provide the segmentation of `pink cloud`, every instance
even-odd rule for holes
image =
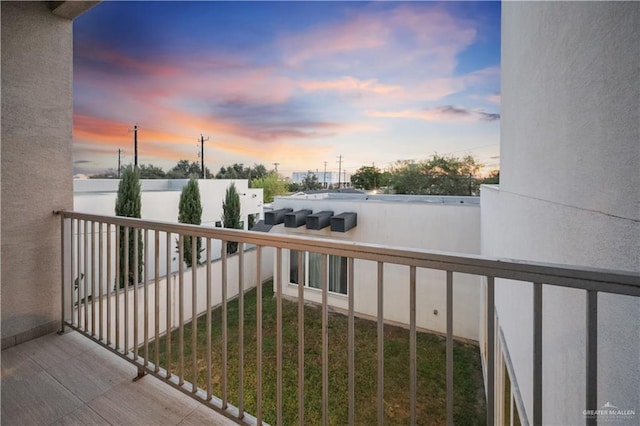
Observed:
[[[490,95],[487,98],[488,101],[499,105],[501,104],[501,95],[498,93]]]
[[[349,76],[347,76],[340,79],[334,80],[327,80],[321,81],[317,80],[305,81],[298,83],[300,87],[308,91],[331,90],[349,92],[370,92],[372,93],[388,95],[403,90],[400,86],[387,85],[379,83],[377,79],[362,80]]]
[[[329,25],[316,27],[304,33],[300,33],[286,37],[281,40],[281,47],[285,53],[285,61],[292,66],[298,66],[312,58],[357,50],[378,48],[386,43],[389,31],[382,22],[374,17],[364,15],[360,15],[347,22],[334,23]]]
[[[375,4],[342,21],[312,28],[305,33],[298,33],[283,37],[279,44],[285,63],[297,69],[306,63],[328,63],[335,67],[349,68],[351,64],[363,65],[362,60],[372,66],[363,66],[372,70],[383,68],[400,68],[410,67],[420,60],[428,58],[427,64],[428,70],[448,74],[454,71],[457,63],[456,55],[470,45],[476,37],[477,32],[473,23],[453,16],[441,7],[420,3],[382,10]]]

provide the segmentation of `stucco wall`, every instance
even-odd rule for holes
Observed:
[[[178,274],[172,274],[169,280],[170,286],[168,292],[166,276],[158,279],[157,288],[155,280],[150,280],[147,285],[148,306],[145,311],[144,285],[138,286],[137,304],[138,320],[134,321],[134,306],[136,302],[135,289],[131,286],[128,291],[108,292],[110,299],[107,303],[107,295],[103,296],[101,304],[99,296],[86,304],[82,303],[71,311],[67,309],[65,315],[67,319],[73,314],[73,321],[89,331],[93,331],[95,335],[100,336],[100,318],[102,318],[102,336],[112,342],[116,342],[116,303],[120,304],[118,310],[119,325],[118,346],[124,349],[125,343],[124,327],[128,328],[127,350],[134,350],[134,328],[137,328],[138,339],[137,344],[142,345],[144,341],[145,325],[145,312],[149,312],[146,318],[148,336],[150,341],[154,339],[156,326],[155,321],[156,315],[155,308],[156,288],[158,292],[158,332],[160,336],[165,334],[167,329],[167,293],[170,297],[170,326],[172,330],[179,326],[180,288]],[[183,317],[183,324],[190,322],[193,317],[193,294],[192,269],[185,268],[183,276],[183,293],[182,297]],[[244,254],[243,287],[245,292],[256,287],[258,281],[256,263],[256,250],[249,250]],[[227,300],[235,298],[239,295],[239,256],[235,254],[228,257],[227,270]],[[223,280],[221,259],[211,263],[211,307],[221,306]],[[205,265],[198,267],[196,277],[196,317],[206,312],[207,278]],[[261,257],[261,283],[272,277],[273,255],[273,248],[264,248]],[[89,282],[87,286],[93,286],[97,291],[87,293],[99,294],[99,276],[95,282]],[[128,298],[129,321],[125,323],[125,298]],[[84,327],[85,307],[87,311],[88,324]],[[110,313],[111,325],[107,326],[108,309]],[[95,330],[90,328],[95,323]]]
[[[1,228],[2,284],[2,346],[6,347],[54,330],[60,315],[60,223],[53,210],[72,208],[72,21],[53,15],[44,2],[1,2],[2,66],[2,126],[1,167],[2,219]]]
[[[252,214],[259,214],[262,218],[262,202],[263,190],[259,188],[255,189],[248,188],[248,180],[198,180],[201,197],[203,226],[214,227],[216,222],[221,220],[222,212],[222,205],[227,187],[234,182],[240,195],[241,205],[241,219],[247,229],[247,215]],[[177,223],[180,196],[182,187],[186,184],[188,180],[141,180],[141,197],[142,204],[141,215],[143,219]],[[74,210],[78,212],[105,215],[114,215],[118,180],[74,180]],[[221,245],[219,240],[212,240],[213,259],[220,256]],[[162,275],[166,274],[166,258],[163,253],[160,258],[159,266]],[[160,253],[166,252],[166,238],[164,234],[160,236]],[[173,259],[171,271],[178,271],[178,261]],[[149,263],[149,271],[154,271],[154,259],[150,256]],[[175,241],[178,237],[174,236],[171,250],[175,251]],[[112,241],[115,241],[115,228],[112,227]]]
[[[640,109],[640,3],[506,2],[502,9],[502,55],[501,188],[482,187],[482,255],[640,272]],[[543,293],[543,424],[584,424],[585,393],[585,292],[544,287]],[[599,328],[598,403],[598,409],[608,401],[624,410],[635,410],[640,417],[640,353],[640,300],[601,294],[598,307]],[[495,284],[497,311],[526,411],[530,421],[532,407],[532,287],[499,281]]]
[[[479,254],[480,209],[478,204],[433,204],[422,202],[411,202],[356,199],[309,199],[284,197],[275,199],[274,208],[310,209],[314,212],[330,210],[337,214],[344,212],[354,212],[358,214],[356,227],[346,233],[332,232],[327,228],[318,231],[308,230],[304,226],[297,228],[285,228],[283,224],[273,228],[271,232],[327,238],[393,246],[472,254]],[[446,334],[446,273],[441,271],[417,269],[417,305],[416,320],[419,328]],[[454,273],[454,336],[478,341],[480,282],[478,277]],[[384,270],[384,320],[405,325],[409,323],[409,267],[386,264]],[[355,310],[357,314],[366,317],[375,317],[377,310],[376,276],[377,268],[375,262],[365,261],[356,261],[354,266],[355,292]],[[283,294],[297,299],[297,285],[288,283],[289,273],[289,254],[287,250],[283,254]],[[348,297],[330,293],[329,300],[330,305],[341,309],[347,309]],[[321,291],[311,288],[305,288],[305,298],[317,303],[321,302]]]

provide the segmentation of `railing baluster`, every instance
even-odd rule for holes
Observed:
[[[65,252],[65,225],[65,219],[63,214],[60,214],[60,233],[61,237],[60,242],[61,265],[60,269],[61,273],[61,321],[59,333],[64,333],[65,329]],[[71,299],[72,302],[72,296]]]
[[[495,316],[495,278],[488,275],[487,280],[487,425],[493,425],[495,417],[495,400],[494,396],[495,388]]]
[[[69,219],[69,252],[70,256],[69,261],[69,322],[73,325],[73,315],[75,303],[74,299],[76,293],[74,288],[75,284],[73,277],[74,270],[73,263],[77,260],[76,258],[75,241],[73,237],[73,225],[74,219]]]
[[[107,311],[106,316],[106,341],[107,345],[111,345],[111,293],[112,285],[111,278],[112,280],[111,265],[111,224],[107,223],[106,226],[107,248],[107,268],[106,275],[107,288],[106,307]],[[117,265],[116,270],[117,272]]]
[[[256,394],[257,410],[256,419],[258,425],[262,425],[262,357],[263,353],[262,342],[262,287],[261,272],[262,250],[261,246],[256,246],[257,272],[257,290],[256,313],[256,347],[257,351],[256,356],[256,360],[257,364],[256,369]]]
[[[74,304],[77,308],[76,309],[76,326],[81,328],[81,290],[83,283],[82,265],[81,232],[82,227],[80,218],[76,222],[76,238],[77,242],[76,246],[77,256],[76,262],[77,270],[77,275],[74,281],[74,292],[77,296],[76,301]]]
[[[89,324],[88,313],[88,283],[89,279],[88,268],[88,256],[89,244],[88,240],[89,226],[89,222],[84,220],[84,245],[83,249],[84,255],[84,296],[83,300],[84,306],[84,313],[83,332],[86,334],[88,331]]]
[[[409,274],[410,296],[409,294],[410,306],[409,308],[410,316],[409,320],[410,324],[410,353],[409,355],[410,361],[410,424],[415,426],[417,418],[416,415],[417,381],[417,357],[416,324],[416,266],[410,266]]]
[[[328,255],[323,253],[322,256],[322,422],[324,426],[328,425],[328,296]]]
[[[116,255],[115,276],[116,274],[115,280],[114,291],[115,301],[114,299],[115,307],[115,349],[118,350],[120,346],[120,342],[119,338],[120,332],[120,320],[119,309],[121,270],[121,262],[124,262],[120,255],[121,253],[120,244],[123,244],[120,237],[120,231],[124,232],[123,227],[119,226],[115,226],[116,234],[116,244],[115,251]]]
[[[154,260],[155,258],[154,267],[154,340],[154,352],[155,356],[154,365],[154,372],[159,372],[159,330],[160,314],[159,279],[160,269],[159,264],[160,252],[160,233],[157,229],[154,233]],[[168,286],[169,276],[167,273],[167,284]],[[167,330],[168,334],[170,331],[168,328]],[[170,250],[168,246],[166,250]]]
[[[99,260],[99,288],[98,292],[99,302],[99,340],[102,341],[103,339],[103,322],[104,318],[103,307],[104,280],[104,259],[103,261],[104,253],[103,223],[99,222],[98,230],[99,236],[99,252],[98,256]]]
[[[148,228],[144,228],[144,232],[143,245],[144,249],[143,266],[143,280],[144,290],[143,294],[144,302],[144,320],[143,338],[144,340],[144,366],[147,366],[149,361],[149,346],[148,342],[149,336],[149,318],[148,295],[148,264],[149,266],[148,257]]]
[[[303,425],[304,423],[304,382],[305,378],[304,359],[304,277],[304,270],[303,266],[304,258],[303,259],[304,252],[298,249],[298,418],[297,423]]]
[[[227,397],[227,319],[227,248],[228,244],[227,241],[222,241],[221,248],[221,266],[222,284],[221,288],[222,308],[222,367],[222,408],[226,409],[228,404]]]
[[[538,426],[542,425],[542,311],[543,307],[542,300],[542,283],[534,283],[533,286],[533,371],[533,425]]]
[[[133,359],[137,361],[138,355],[138,298],[139,276],[139,236],[140,230],[136,228],[132,228],[134,244],[133,255],[134,256],[133,263],[133,339]]]
[[[197,318],[197,280],[198,260],[199,254],[197,250],[197,237],[191,235],[191,256],[192,284],[192,322],[191,326],[192,342],[191,341],[192,347],[191,349],[192,353],[192,392],[195,393],[197,389],[197,379],[198,375],[197,366],[197,339],[198,335]]]
[[[276,407],[277,413],[276,418],[278,426],[283,425],[282,411],[283,399],[282,385],[283,381],[282,360],[282,342],[283,338],[282,327],[282,249],[277,247],[276,256],[276,338],[276,367],[277,371],[276,400]]]
[[[171,232],[167,232],[166,235],[166,325],[166,354],[167,352],[166,361],[166,376],[168,380],[171,376],[172,352],[171,348],[172,334],[172,309],[171,288],[172,278],[171,274],[172,270],[171,263]]]
[[[69,287],[70,291],[69,302],[69,321],[72,325],[74,322],[74,300],[75,296],[74,281],[74,270],[75,272],[74,263],[77,261],[76,256],[76,248],[74,242],[75,240],[73,235],[74,231],[74,219],[70,219],[69,224],[69,231],[70,236],[69,241],[70,256],[69,269]]]
[[[212,302],[211,298],[212,294],[211,258],[211,239],[207,237],[206,242],[206,308],[207,310],[206,314],[207,354],[207,378],[206,382],[207,396],[207,401],[211,400],[212,394],[211,385],[212,363],[212,354],[211,327],[212,317],[211,313],[212,305],[211,307]]]
[[[355,299],[354,286],[354,258],[349,258],[348,261],[348,423],[351,425],[355,424],[355,332],[354,303]]]
[[[238,337],[239,341],[238,354],[239,357],[238,362],[238,412],[239,410],[238,418],[244,418],[244,396],[243,394],[244,388],[243,384],[244,380],[244,302],[244,243],[240,242],[238,245],[238,305],[239,312],[238,325]]]
[[[384,329],[383,306],[383,262],[377,262],[377,353],[378,363],[377,386],[377,421],[378,425],[384,425],[384,350]]]
[[[446,395],[447,403],[446,407],[447,413],[447,425],[452,426],[454,423],[453,412],[454,392],[453,340],[453,271],[446,271],[446,296],[447,312],[446,325],[447,329],[446,340]]]
[[[178,297],[179,299],[178,304],[179,334],[178,353],[179,357],[178,368],[178,378],[180,387],[184,382],[184,307],[184,235],[180,233],[178,243],[179,247],[178,268]]]
[[[95,269],[95,252],[96,254],[95,245],[95,221],[92,221],[91,224],[91,336],[96,336],[95,319],[95,276],[96,278]]]
[[[124,283],[124,292],[123,296],[124,302],[124,319],[123,323],[124,329],[124,340],[123,353],[128,356],[129,350],[129,277],[132,271],[129,270],[129,266],[131,261],[129,253],[129,228],[128,226],[124,228],[124,275],[123,279]]]
[[[597,410],[597,387],[598,383],[597,378],[597,345],[598,335],[597,331],[598,319],[598,293],[594,290],[587,290],[586,325],[586,410]],[[586,416],[586,424],[589,426],[595,426],[598,422],[598,416],[595,414]]]

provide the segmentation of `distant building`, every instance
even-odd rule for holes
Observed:
[[[307,171],[301,172],[292,172],[291,182],[296,183],[302,183],[303,179],[309,174],[315,175],[318,179],[318,182],[322,184],[326,184],[327,187],[340,183],[342,187],[347,187],[351,186],[351,174],[346,171],[342,171],[339,176],[338,171]]]

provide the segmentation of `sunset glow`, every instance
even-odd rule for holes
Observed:
[[[471,154],[490,168],[496,168],[499,151],[499,51],[500,4],[485,2],[106,2],[79,17],[74,23],[74,159],[77,173],[95,173],[116,167],[118,149],[124,150],[124,163],[133,159],[133,125],[139,125],[139,162],[169,169],[180,159],[198,161],[200,134],[211,138],[205,145],[205,164],[213,171],[229,164],[280,163],[279,170],[285,177],[293,171],[322,169],[337,170],[336,156],[344,156],[343,168],[351,172],[364,164],[385,167],[399,159],[424,159],[434,154]]]

